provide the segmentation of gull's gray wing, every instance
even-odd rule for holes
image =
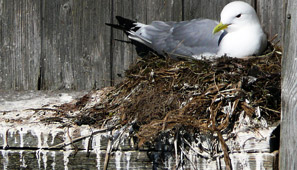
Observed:
[[[194,20],[178,22],[169,22],[155,21],[147,27],[144,28],[146,33],[145,37],[151,41],[151,48],[161,54],[167,53],[171,55],[178,56],[188,56],[206,54],[216,54],[218,50],[218,43],[220,38],[220,34],[213,34],[212,32],[213,28],[219,23],[217,21],[206,19],[194,19]]]

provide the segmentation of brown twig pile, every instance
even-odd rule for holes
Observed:
[[[126,77],[121,83],[114,87],[105,88],[100,96],[100,101],[89,108],[88,104],[92,99],[93,92],[83,97],[75,103],[62,105],[58,108],[64,113],[76,111],[80,112],[75,121],[78,125],[85,124],[102,127],[109,124],[115,128],[134,123],[134,133],[138,140],[138,144],[142,145],[147,142],[151,143],[163,133],[171,133],[173,137],[178,135],[180,129],[185,129],[188,134],[202,133],[209,134],[216,134],[217,138],[224,153],[224,159],[227,167],[231,168],[228,150],[222,135],[224,133],[230,132],[242,113],[252,118],[263,118],[269,123],[273,123],[280,119],[281,95],[281,52],[274,47],[270,52],[263,56],[246,59],[239,59],[223,57],[212,60],[186,61],[178,61],[153,55],[149,57],[141,59],[126,72]],[[261,115],[257,115],[257,110],[261,109]]]
[[[138,144],[141,145],[148,142],[153,143],[156,138],[165,132],[170,133],[174,136],[178,135],[180,129],[186,129],[187,133],[192,134],[197,133],[195,132],[216,134],[217,138],[221,145],[224,155],[224,159],[227,167],[231,167],[226,144],[222,136],[223,133],[230,132],[242,113],[252,118],[263,118],[269,123],[273,123],[280,119],[281,101],[281,54],[280,50],[273,47],[266,55],[258,57],[251,57],[248,59],[239,59],[223,57],[212,60],[186,61],[178,61],[153,55],[149,57],[140,59],[130,69],[126,71],[126,77],[121,83],[114,87],[105,88],[100,96],[100,101],[89,108],[88,104],[92,99],[91,95],[97,92],[92,92],[81,98],[78,102],[65,104],[59,107],[64,113],[76,111],[80,112],[75,121],[77,125],[86,124],[101,127],[108,125],[115,127],[121,127],[133,123],[134,125],[134,134],[138,139]],[[256,115],[256,109],[261,109],[261,115]]]
[[[260,106],[263,110],[265,119],[272,122],[279,119],[280,103],[280,55],[274,52],[272,56],[268,56],[246,60],[223,57],[212,61],[207,60],[203,61],[178,61],[166,60],[159,58],[151,58],[147,60],[138,62],[134,67],[127,71],[127,78],[118,87],[124,96],[131,93],[128,100],[122,104],[121,117],[123,122],[128,122],[136,118],[139,126],[138,136],[141,144],[146,141],[150,141],[156,137],[162,131],[172,129],[177,126],[185,126],[189,129],[198,129],[204,131],[222,131],[230,125],[230,120],[235,122],[240,112],[244,110],[247,115],[254,116],[256,106]],[[223,107],[230,106],[231,110],[225,112]]]
[[[107,90],[105,96],[99,103],[92,107],[83,109],[90,97],[90,94],[85,96],[74,105],[65,104],[60,108],[71,110],[76,109],[81,111],[81,115],[76,119],[77,124],[90,124],[101,126],[110,120],[114,117],[119,117],[117,123],[124,125],[134,120],[138,129],[136,133],[139,140],[140,145],[148,141],[152,141],[161,133],[165,131],[169,131],[177,127],[184,127],[190,131],[220,132],[234,124],[238,118],[239,113],[245,110],[245,114],[251,117],[255,117],[255,108],[259,106],[262,111],[262,117],[271,122],[280,119],[280,100],[281,54],[275,49],[268,55],[246,59],[239,59],[224,57],[213,60],[185,61],[177,61],[156,56],[152,56],[140,60],[127,71],[125,79],[118,85]]]

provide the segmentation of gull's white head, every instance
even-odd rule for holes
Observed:
[[[223,9],[221,13],[221,22],[222,24],[227,26],[226,30],[227,32],[231,32],[237,29],[242,28],[245,26],[253,25],[257,25],[260,26],[259,20],[257,15],[256,12],[252,6],[245,2],[239,1],[235,1],[226,5]]]
[[[245,2],[239,1],[235,1],[226,5],[223,9],[221,13],[221,20],[219,24],[214,28],[213,33],[221,32],[219,31],[224,30],[228,33],[223,36],[221,41],[219,47],[218,55],[223,55],[225,54],[232,57],[243,57],[251,55],[257,55],[264,51],[266,47],[267,41],[266,36],[262,29],[256,12],[252,6]]]

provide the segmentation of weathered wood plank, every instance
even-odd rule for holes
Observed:
[[[96,152],[91,151],[88,157],[87,151],[82,151],[76,152],[72,150],[68,151],[63,151],[55,150],[57,151],[33,150],[0,150],[0,162],[1,160],[0,168],[12,170],[13,169],[45,169],[52,170],[59,169],[57,170],[68,169],[77,169],[98,170],[102,170],[104,165],[104,160],[106,152],[105,150]],[[108,169],[118,169],[122,170],[126,169],[137,170],[149,170],[153,169],[153,163],[149,159],[146,152],[140,152],[128,151],[124,152],[117,151],[119,152],[113,152],[108,165]]]
[[[110,56],[111,54],[113,59],[112,63],[113,67],[112,71],[113,79],[113,84],[117,84],[124,76],[124,71],[128,69],[135,59],[136,56],[133,45],[128,43],[117,41],[118,40],[129,41],[128,37],[127,37],[123,31],[117,30],[113,30],[112,50]],[[113,17],[111,20],[112,23],[117,23],[115,16],[122,16],[126,18],[133,19],[133,0],[128,0],[124,1],[120,0],[113,0]]]
[[[52,170],[59,169],[80,169],[97,170],[103,169],[106,150],[98,151],[91,151],[87,158],[87,151],[82,151],[76,152],[72,150],[68,151],[25,150],[0,150],[0,159],[3,164],[0,164],[0,169],[48,169]],[[115,169],[124,170],[128,169],[135,170],[166,169],[175,169],[175,160],[170,152],[160,152],[154,151],[150,152],[138,151],[117,151],[111,153],[108,169]],[[247,154],[241,153],[237,153],[233,154],[230,154],[232,162],[233,169],[253,169],[251,170],[258,169],[273,170],[274,160],[274,155],[270,153],[251,153]],[[223,159],[214,160],[210,161],[203,158],[193,156],[191,162],[186,160],[183,164],[181,169],[188,170],[202,169],[205,170],[226,170]]]
[[[297,115],[296,117],[297,111],[297,73],[297,48],[296,44],[297,36],[297,31],[296,27],[297,19],[297,10],[296,12],[297,1],[293,0],[286,0],[285,3],[286,11],[284,19],[285,21],[285,28],[283,37],[284,47],[284,52],[282,60],[282,116],[281,124],[280,155],[280,169],[293,170],[297,168],[297,163],[296,159],[297,155],[296,149],[297,150]]]
[[[269,0],[258,0],[257,3],[257,12],[263,28],[268,36],[269,39],[273,38],[278,33],[278,37],[272,42],[277,43],[279,40],[280,42],[279,46],[280,45],[282,45],[282,33],[284,29],[284,20],[283,22],[284,14],[284,5],[283,1],[277,0],[273,1]]]
[[[168,21],[181,21],[182,19],[182,0],[148,0],[147,3],[147,23],[150,23],[155,20]]]
[[[1,28],[0,32],[1,36],[0,45],[0,89],[6,90],[10,89],[17,90],[26,90],[37,89],[38,84],[40,57],[41,50],[40,45],[41,38],[40,37],[40,1],[32,1],[28,0],[22,1],[12,0],[0,1],[0,16]]]
[[[110,85],[110,70],[108,53],[110,52],[109,37],[110,39],[110,29],[104,26],[104,23],[108,21],[110,17],[110,5],[109,1],[71,1],[67,0],[59,1],[47,1],[43,0],[43,15],[44,20],[43,24],[42,59],[42,74],[41,89],[76,89],[74,90],[88,89]]]
[[[196,18],[203,18],[214,19],[219,21],[220,19],[220,15],[221,11],[225,5],[232,1],[233,0],[219,0],[221,1],[214,0],[202,1],[204,0],[199,1],[195,0],[184,0],[184,10],[185,20],[188,20]],[[245,0],[245,2],[247,2],[254,6],[253,0]]]

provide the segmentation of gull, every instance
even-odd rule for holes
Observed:
[[[189,58],[200,59],[204,56],[206,57],[210,56],[217,57],[225,55],[237,58],[242,58],[254,55],[259,55],[267,48],[267,38],[262,28],[256,12],[252,6],[245,2],[239,1],[233,1],[224,7],[221,13],[221,18],[220,22],[209,19],[203,19],[199,18],[188,21],[174,22],[153,21],[151,24],[145,24],[121,17],[122,16],[115,16],[119,24],[106,24],[118,29],[124,30],[128,37],[135,46],[138,54],[147,54],[148,51],[153,51],[161,55],[167,55],[173,58]]]

